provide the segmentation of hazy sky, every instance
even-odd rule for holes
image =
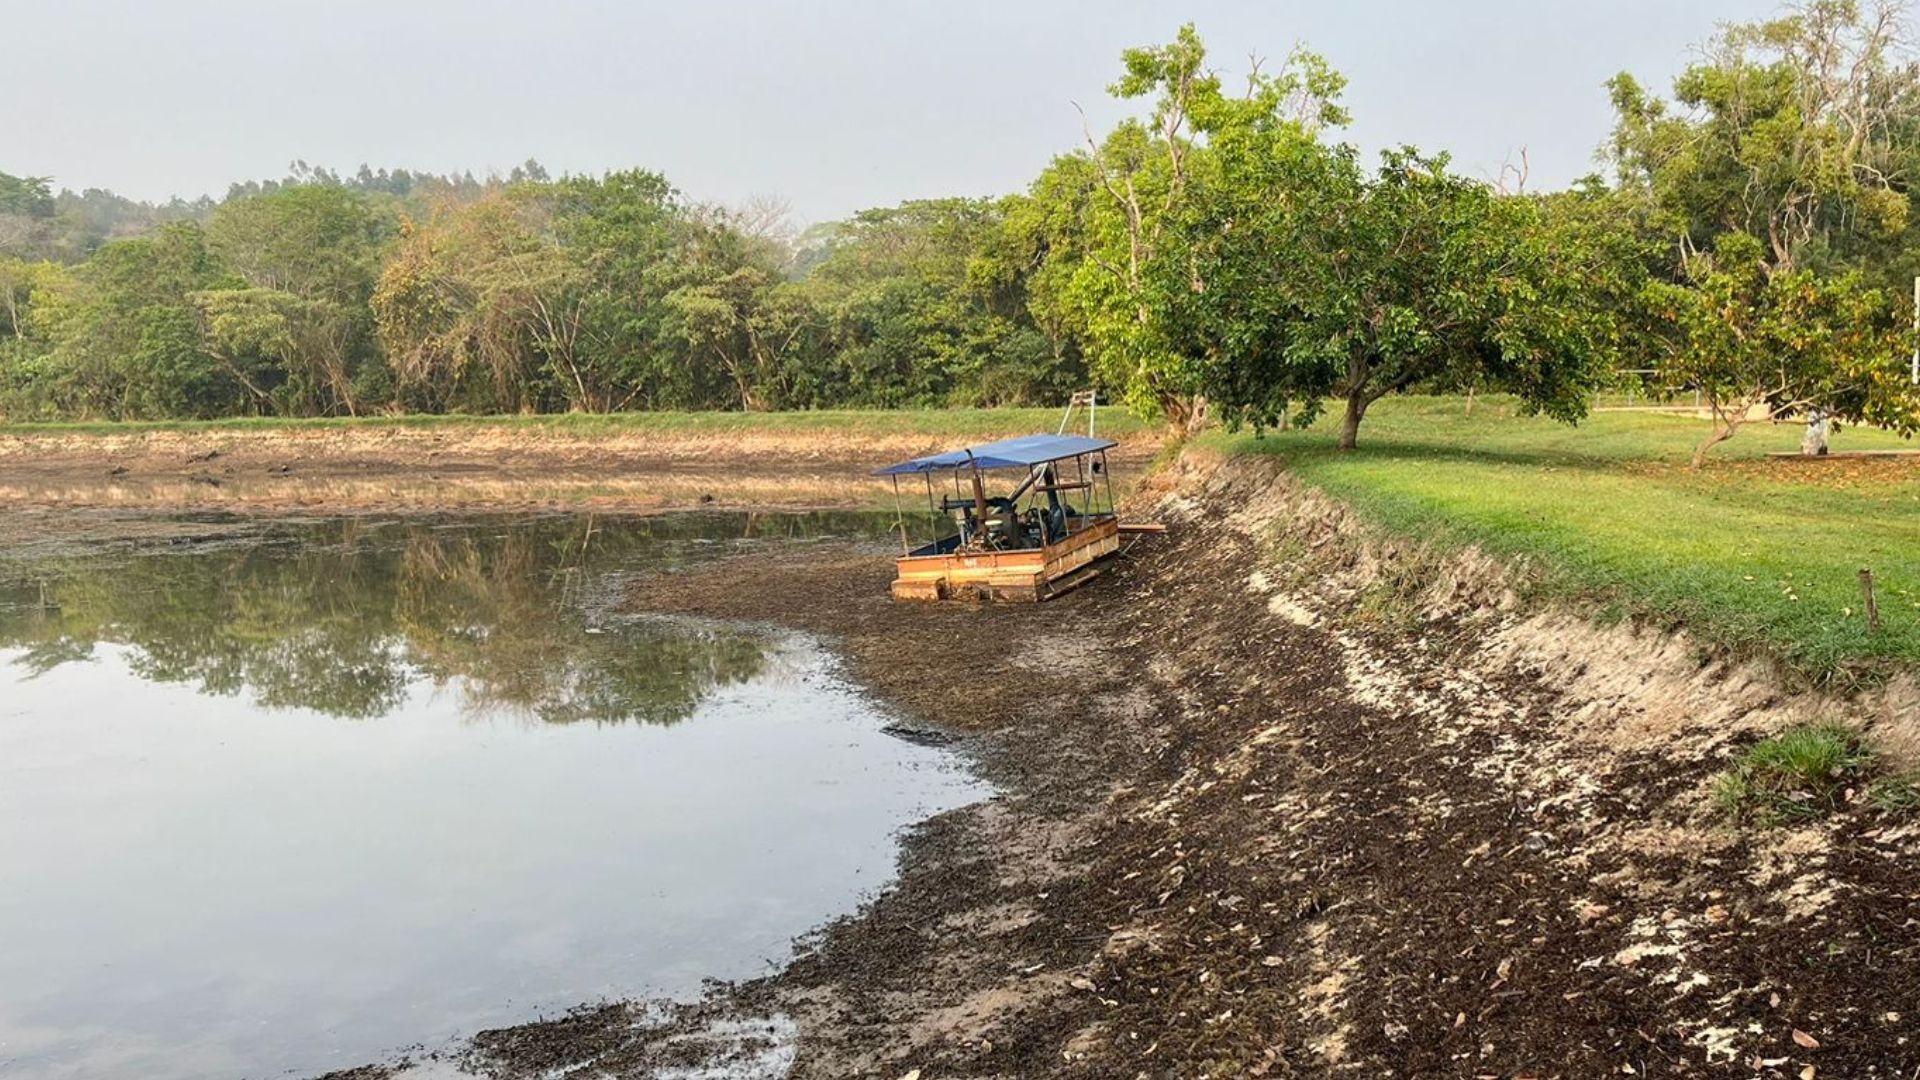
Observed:
[[[1002,193],[1022,187],[1052,155],[1080,143],[1079,100],[1101,128],[1122,113],[1105,95],[1122,47],[1168,39],[1181,21],[1194,20],[1220,68],[1238,74],[1249,52],[1277,59],[1299,41],[1325,54],[1350,77],[1351,139],[1369,148],[1399,142],[1452,151],[1462,172],[1490,177],[1528,147],[1536,189],[1588,173],[1610,121],[1603,80],[1623,68],[1662,88],[1716,22],[1771,14],[1773,0],[1201,0],[1179,4],[1078,0],[628,2],[463,0],[0,0],[0,101],[0,171],[52,176],[61,187],[105,186],[141,198],[221,193],[232,179],[280,176],[293,158],[350,170],[363,162],[436,171],[504,169],[532,155],[556,172],[639,166],[660,170],[692,197],[729,201],[767,192],[789,198],[799,219],[820,220],[917,196]]]

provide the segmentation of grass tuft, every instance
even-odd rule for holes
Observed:
[[[1920,809],[1920,771],[1881,777],[1868,788],[1867,796],[1870,803],[1884,812],[1896,814],[1906,814]]]
[[[1837,724],[1801,725],[1753,745],[1715,782],[1715,803],[1728,813],[1770,826],[1814,820],[1840,808],[1849,790],[1862,785],[1877,756],[1856,732]]]

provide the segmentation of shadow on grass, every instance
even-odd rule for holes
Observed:
[[[1627,467],[1662,466],[1669,464],[1661,458],[1617,459],[1559,449],[1476,446],[1389,436],[1363,442],[1353,451],[1339,451],[1330,437],[1314,435],[1299,441],[1289,441],[1289,432],[1258,437],[1244,434],[1230,437],[1227,449],[1279,457],[1289,464],[1301,463],[1395,461],[1454,462],[1477,465],[1567,469],[1616,474],[1627,472]]]

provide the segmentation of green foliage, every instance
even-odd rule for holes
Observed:
[[[1276,72],[1249,74],[1243,95],[1228,95],[1219,76],[1205,66],[1206,49],[1190,23],[1167,45],[1129,49],[1123,55],[1124,75],[1109,91],[1122,99],[1153,98],[1152,115],[1145,121],[1127,120],[1083,153],[1058,158],[1010,214],[1016,235],[1038,264],[1033,311],[1039,323],[1067,328],[1082,341],[1101,382],[1142,412],[1161,414],[1177,431],[1192,431],[1205,417],[1203,358],[1172,336],[1157,307],[1166,282],[1190,280],[1192,239],[1180,237],[1178,225],[1189,212],[1194,190],[1215,168],[1216,148],[1279,130],[1310,140],[1321,128],[1346,124],[1347,114],[1336,103],[1345,81],[1312,52],[1296,51]]]
[[[40,218],[51,217],[55,211],[48,177],[20,177],[0,172],[0,214],[17,215]]]
[[[1666,344],[1655,355],[1663,384],[1702,391],[1721,423],[1694,455],[1697,467],[1714,444],[1734,436],[1749,411],[1765,406],[1775,415],[1801,413],[1810,420],[1809,452],[1823,448],[1826,419],[1881,424],[1910,434],[1920,420],[1920,398],[1902,369],[1910,347],[1901,330],[1911,318],[1869,285],[1903,296],[1920,267],[1920,238],[1908,234],[1913,200],[1908,178],[1920,147],[1920,69],[1900,56],[1905,14],[1898,3],[1810,0],[1777,19],[1725,27],[1675,81],[1673,103],[1651,96],[1627,73],[1609,84],[1618,118],[1611,153],[1642,230],[1666,249],[1664,277],[1646,299]]]
[[[1905,359],[1912,345],[1905,311],[1896,310],[1879,291],[1866,288],[1856,274],[1822,279],[1807,271],[1765,272],[1754,258],[1751,238],[1736,234],[1722,239],[1724,269],[1707,260],[1696,260],[1697,274],[1685,284],[1654,282],[1647,287],[1646,305],[1668,329],[1660,369],[1669,383],[1698,389],[1716,417],[1716,427],[1697,448],[1692,462],[1697,468],[1712,447],[1734,436],[1752,414],[1791,415],[1814,407],[1840,419],[1909,434],[1920,428],[1920,389],[1910,383]]]
[[[97,416],[117,419],[174,415],[218,415],[234,407],[238,388],[218,376],[199,336],[193,295],[214,282],[218,271],[197,225],[167,225],[151,236],[109,244],[83,267],[71,272],[42,263],[33,269],[20,340],[0,360],[7,363],[0,384],[7,392],[6,413],[14,419],[60,416]]]
[[[1800,725],[1749,747],[1729,770],[1716,779],[1714,801],[1726,812],[1743,817],[1750,816],[1768,826],[1816,819],[1839,809],[1849,791],[1862,783],[1876,756],[1856,732],[1838,724]]]
[[[1677,109],[1650,95],[1627,73],[1609,83],[1618,119],[1611,152],[1625,182],[1646,196],[1653,225],[1673,243],[1676,266],[1726,232],[1741,232],[1762,240],[1770,267],[1790,270],[1817,255],[1844,257],[1855,246],[1903,233],[1910,214],[1902,180],[1912,154],[1913,123],[1920,105],[1920,71],[1900,58],[1901,12],[1895,4],[1862,5],[1858,0],[1812,0],[1777,19],[1725,27],[1674,82]]]
[[[1188,260],[1157,281],[1162,320],[1188,353],[1205,358],[1202,386],[1231,423],[1264,428],[1287,418],[1310,423],[1327,395],[1346,402],[1342,448],[1351,448],[1368,407],[1386,395],[1414,388],[1496,388],[1513,392],[1529,408],[1568,422],[1579,419],[1614,361],[1613,311],[1606,301],[1626,288],[1632,271],[1578,219],[1551,220],[1534,200],[1502,196],[1486,185],[1449,174],[1445,158],[1427,159],[1410,150],[1388,152],[1374,177],[1362,174],[1352,147],[1326,147],[1300,131],[1279,128],[1218,142],[1217,162],[1179,224]]]
[[[1077,388],[1085,373],[1076,340],[1059,328],[1044,328],[1025,302],[1033,262],[1010,220],[1011,204],[970,198],[915,201],[860,213],[834,230],[813,270],[797,286],[804,301],[818,309],[830,338],[825,347],[834,360],[820,373],[824,390],[849,403],[873,406],[944,404],[991,405],[1057,402]]]
[[[139,205],[105,192],[53,192],[47,180],[0,175],[0,412],[12,419],[720,408],[756,410],[1052,403],[1089,383],[1185,436],[1215,415],[1259,429],[1312,419],[1337,400],[1348,448],[1373,403],[1400,392],[1511,392],[1526,410],[1573,423],[1615,370],[1659,362],[1661,389],[1700,389],[1733,431],[1746,403],[1910,431],[1920,424],[1914,390],[1899,375],[1901,310],[1884,286],[1920,265],[1920,244],[1905,227],[1920,115],[1920,71],[1897,60],[1898,13],[1845,0],[1814,0],[1783,19],[1725,30],[1660,101],[1624,74],[1613,83],[1619,180],[1536,197],[1454,175],[1445,158],[1396,149],[1373,168],[1326,134],[1348,123],[1342,75],[1304,49],[1230,82],[1214,69],[1192,24],[1164,43],[1125,50],[1110,93],[1139,112],[1050,163],[1023,193],[1002,199],[931,198],[866,211],[792,239],[774,205],[723,208],[692,202],[652,171],[552,178],[536,161],[488,178],[363,168],[352,176],[296,162],[286,179],[234,185],[224,201]]]
[[[344,188],[318,185],[285,188],[266,194],[225,202],[212,214],[207,226],[209,250],[246,287],[225,295],[211,291],[196,298],[205,316],[209,348],[251,393],[262,410],[298,415],[355,414],[367,407],[356,395],[365,369],[383,365],[375,340],[369,305],[379,264],[396,225],[364,196]]]

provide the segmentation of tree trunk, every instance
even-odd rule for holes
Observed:
[[[1826,456],[1829,452],[1828,442],[1831,424],[1830,414],[1822,408],[1815,407],[1808,410],[1806,426],[1800,452],[1805,456]]]
[[[1358,431],[1369,403],[1363,391],[1349,392],[1338,447],[1342,451],[1350,451],[1356,448]]]
[[[1171,433],[1177,439],[1183,440],[1197,434],[1205,424],[1208,412],[1208,404],[1205,396],[1195,395],[1160,394],[1159,405]]]
[[[1697,446],[1691,461],[1690,468],[1697,471],[1704,466],[1707,454],[1715,446],[1732,438],[1737,430],[1738,422],[1729,420],[1724,428],[1716,424],[1711,434]]]
[[[1206,426],[1210,411],[1209,402],[1205,396],[1197,394],[1188,399],[1188,409],[1186,421],[1186,435],[1191,436],[1197,435]]]

